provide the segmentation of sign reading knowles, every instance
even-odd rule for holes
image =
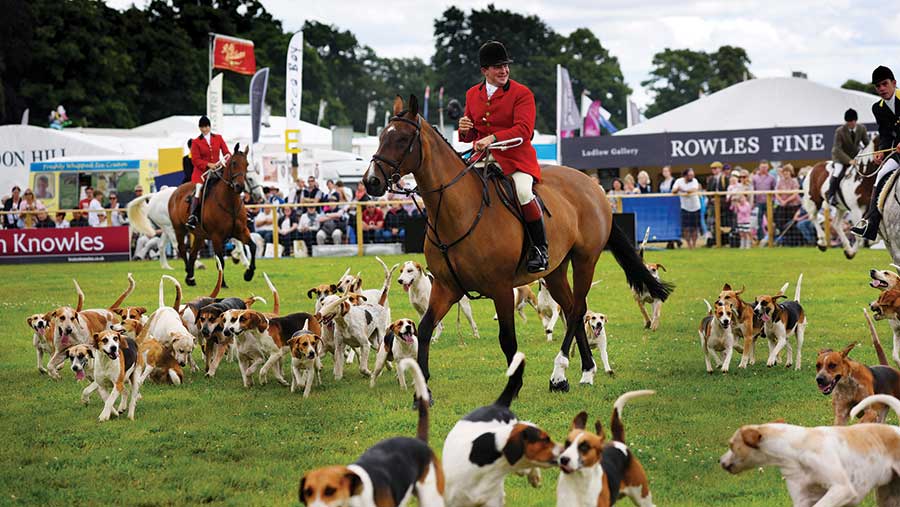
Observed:
[[[128,226],[116,227],[83,227],[60,229],[13,229],[0,231],[0,263],[47,262],[57,261],[62,262],[124,260],[129,260],[130,235]]]
[[[763,159],[784,160],[829,159],[836,126],[761,129],[730,131],[674,133],[611,136],[562,139],[562,164],[579,169],[607,168],[662,165],[707,164],[717,160],[725,162],[745,162]]]

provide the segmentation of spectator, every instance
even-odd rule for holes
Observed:
[[[636,187],[634,177],[630,174],[626,174],[623,180],[623,194],[634,194],[639,193]]]
[[[732,175],[732,167],[731,165],[727,163],[723,165],[723,169],[722,172],[724,176],[726,182],[728,182],[730,179]]]
[[[780,233],[784,233],[788,224],[793,218],[801,204],[801,198],[799,194],[794,193],[792,194],[775,194],[775,201],[777,206],[774,213],[775,224]],[[780,168],[780,177],[776,186],[776,190],[783,191],[795,191],[800,189],[798,180],[794,177],[794,167],[790,164],[786,164]],[[795,236],[788,239],[788,244],[795,245],[799,243],[799,238]]]
[[[802,205],[795,213],[793,218],[794,226],[800,233],[805,244],[809,245],[817,243],[817,238],[814,225],[810,219],[809,215],[805,208]]]
[[[90,226],[97,227],[106,226],[106,214],[102,212],[103,208],[101,202],[103,198],[103,193],[99,190],[93,191],[93,198],[88,209],[92,211],[88,215],[88,222]],[[99,212],[95,210],[100,210]]]
[[[309,176],[306,187],[302,192],[301,203],[318,203],[324,201],[324,196],[322,192],[318,187],[316,179],[312,176]]]
[[[354,197],[355,201],[362,202],[368,201],[372,198],[367,194],[364,183],[361,181],[358,182],[356,191]]]
[[[265,246],[268,244],[273,242],[273,221],[271,212],[267,210],[261,210],[256,216],[254,222],[255,231],[260,237],[263,243],[262,247],[260,251],[260,256],[265,255]]]
[[[152,251],[156,251],[156,257],[158,257],[162,231],[159,229],[155,229],[153,237],[143,234],[139,235],[133,256],[134,259],[143,260],[153,258]]]
[[[727,190],[728,180],[722,172],[723,166],[721,162],[715,161],[710,166],[711,174],[706,181],[706,190],[710,192],[724,192]],[[715,202],[723,197],[720,196],[708,196],[706,207],[706,222],[708,231],[714,226],[716,213]],[[731,214],[726,212],[721,214],[721,226],[727,226],[727,216]]]
[[[315,207],[307,207],[305,211],[300,218],[298,226],[298,231],[302,240],[303,240],[306,245],[308,255],[312,257],[312,246],[320,226],[318,219],[318,213]]]
[[[283,210],[283,217],[279,225],[279,241],[283,248],[282,253],[283,257],[292,255],[292,246],[294,241],[301,239],[301,235],[299,231],[299,216],[295,209],[291,207],[285,207]]]
[[[303,192],[305,188],[305,184],[302,178],[295,179],[295,184],[291,194],[289,197],[289,201],[292,203],[301,203]]]
[[[183,155],[182,161],[183,175],[182,184],[185,183],[190,182],[193,174],[193,163],[191,157],[192,138],[187,139],[187,154]]]
[[[143,196],[143,187],[140,185],[135,185],[134,190],[135,198]]]
[[[607,194],[613,212],[616,212],[618,209],[618,201],[619,199],[615,196],[623,195],[624,193],[622,182],[619,178],[614,178],[612,181],[612,188]]]
[[[674,181],[671,174],[671,168],[668,164],[662,168],[661,173],[662,180],[659,185],[658,189],[660,193],[670,193],[672,189],[673,181]]]
[[[323,214],[319,217],[320,227],[316,237],[318,245],[324,245],[329,237],[332,240],[333,244],[338,245],[343,243],[343,236],[347,227],[348,218],[347,205],[341,206],[332,206],[328,212]]]
[[[735,199],[731,207],[736,216],[737,226],[737,231],[740,237],[740,249],[748,249],[752,246],[751,235],[751,217],[752,207],[746,195],[738,195]]]
[[[73,217],[69,224],[71,228],[80,227],[88,227],[89,225],[87,218],[85,217],[85,213],[77,211],[73,211]]]
[[[383,243],[402,241],[405,239],[405,227],[409,216],[401,204],[394,204],[387,213],[384,218],[384,228],[382,232]]]
[[[336,198],[336,186],[333,180],[329,179],[326,182],[326,191],[325,189],[326,198],[334,202],[338,202]]]
[[[85,197],[79,201],[78,206],[79,209],[86,210],[90,208],[91,201],[93,200],[93,189],[90,185],[84,189],[84,193]]]
[[[648,194],[653,192],[652,188],[652,184],[649,175],[646,171],[643,170],[638,173],[637,180],[637,188],[640,194]]]
[[[374,203],[370,203],[364,207],[362,216],[363,224],[363,239],[364,243],[370,243],[374,242],[381,237],[381,232],[384,227],[384,214],[380,207]]]
[[[111,222],[112,226],[118,226],[127,225],[127,221],[125,213],[122,211],[111,211]],[[109,199],[109,206],[110,210],[121,210],[122,207],[118,200],[117,192],[110,192]]]
[[[683,172],[682,176],[675,181],[672,186],[672,193],[680,195],[681,207],[681,220],[684,239],[687,243],[689,250],[695,248],[700,226],[700,198],[697,194],[700,190],[700,185],[694,176],[694,172],[692,168],[688,168]]]
[[[37,228],[56,228],[56,224],[48,215],[46,209],[41,209],[43,210],[38,211],[36,215],[34,227]]]
[[[50,188],[50,183],[49,176],[45,175],[38,175],[35,181],[35,197],[38,199],[53,199],[53,194]]]
[[[54,217],[55,223],[55,227],[58,229],[64,229],[70,227],[70,223],[66,219],[66,212],[57,212]]]
[[[13,186],[11,191],[12,195],[3,202],[3,211],[10,212],[14,212],[18,210],[22,201],[20,194],[21,191],[19,186]],[[3,221],[3,227],[7,229],[14,229],[18,228],[19,217],[17,213],[11,213],[9,214],[4,214]]]
[[[767,160],[762,160],[759,165],[757,171],[752,178],[753,190],[758,191],[771,191],[775,189],[775,178],[769,173],[770,165]],[[755,195],[755,207],[757,211],[757,240],[761,240],[765,234],[765,230],[763,226],[763,221],[767,214],[766,198],[766,194]]]
[[[40,210],[47,210],[43,203],[36,199],[31,189],[26,189],[23,195],[23,199],[20,203],[19,209],[20,213],[18,223],[18,228],[30,228],[34,227],[35,219],[35,215],[33,212]]]

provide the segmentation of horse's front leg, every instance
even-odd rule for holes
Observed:
[[[224,277],[225,263],[225,237],[211,239],[211,242],[213,247],[214,255],[218,258],[220,266],[222,267],[223,275],[222,288],[229,288]]]
[[[515,331],[515,303],[512,290],[499,289],[495,294],[494,299],[495,310],[497,314],[499,326],[499,338],[500,346],[506,358],[507,364],[510,363],[517,350],[517,341]]]
[[[194,279],[194,265],[197,258],[202,241],[197,235],[193,235],[193,240],[190,245],[190,252],[188,253],[188,257],[185,261],[186,276],[185,281],[188,286],[195,286],[196,282]]]
[[[435,280],[430,296],[428,307],[418,326],[418,349],[417,360],[426,380],[430,380],[429,361],[429,350],[431,342],[431,337],[437,322],[442,320],[451,306],[459,300],[460,296],[457,292],[451,289],[442,280]]]
[[[249,229],[244,228],[240,235],[239,240],[246,245],[250,252],[250,260],[249,265],[244,274],[244,280],[249,282],[253,279],[256,267],[255,261],[256,257],[256,251],[257,247],[255,242],[250,237]]]

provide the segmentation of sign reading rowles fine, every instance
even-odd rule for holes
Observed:
[[[562,140],[562,164],[579,169],[626,167],[660,165],[707,164],[717,160],[724,162],[749,162],[763,159],[786,160],[829,160],[836,126],[761,129],[732,131],[644,134],[578,138],[567,138]]]
[[[84,227],[60,229],[16,229],[0,231],[0,263],[53,262],[102,261],[113,260],[129,260],[130,235],[128,226],[118,227]]]

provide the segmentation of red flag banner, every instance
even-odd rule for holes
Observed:
[[[256,65],[254,53],[254,46],[252,41],[215,34],[214,36],[213,49],[213,67],[233,71],[241,74],[252,75],[256,72]]]

